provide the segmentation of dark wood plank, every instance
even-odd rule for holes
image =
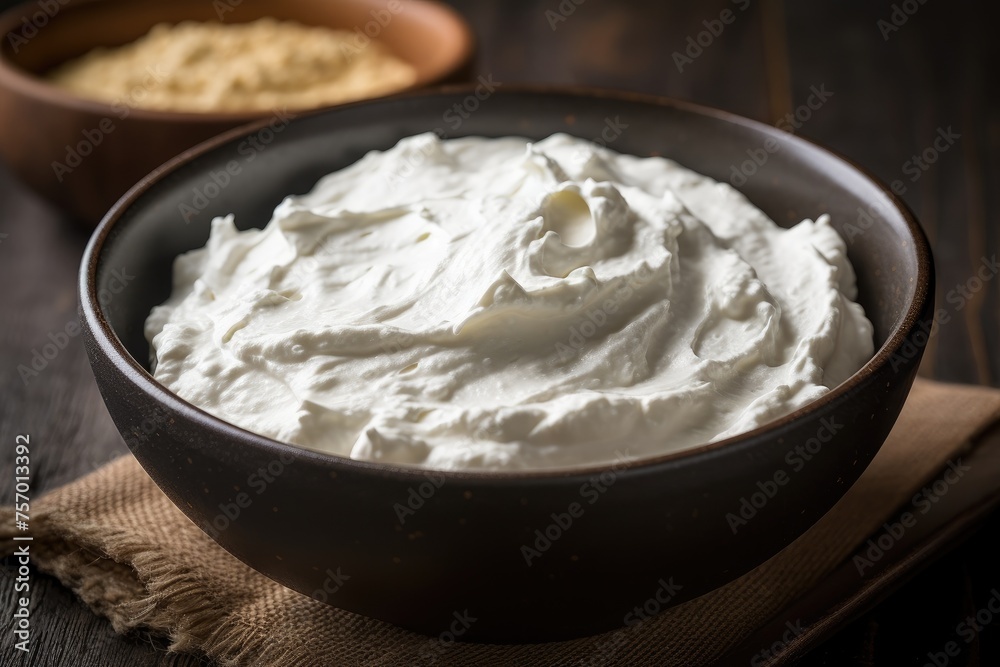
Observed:
[[[4,317],[0,335],[0,366],[3,370],[0,415],[3,459],[0,463],[0,497],[6,503],[13,500],[12,447],[17,434],[31,435],[32,497],[82,476],[127,451],[105,410],[79,338],[70,338],[38,374],[23,381],[17,367],[32,367],[33,349],[43,354],[43,347],[77,320],[76,276],[79,259],[89,235],[16,185],[4,166],[0,165],[0,234],[0,282],[0,311]],[[107,621],[96,616],[53,578],[36,573],[31,583],[32,651],[25,661],[17,656],[10,640],[15,600],[13,577],[5,567],[0,586],[0,663],[38,666],[59,665],[169,665],[178,667],[202,664],[197,658],[167,655],[164,643],[139,634],[125,638],[115,634]]]
[[[970,300],[954,301],[956,286],[967,282],[985,258],[999,251],[996,192],[998,149],[997,92],[989,82],[986,63],[998,61],[997,45],[982,22],[972,20],[974,3],[927,4],[884,40],[875,22],[891,15],[886,3],[841,2],[835,3],[787,3],[794,86],[824,77],[840,97],[839,113],[819,116],[802,132],[853,158],[887,182],[901,180],[907,189],[903,197],[922,221],[934,247],[938,277],[937,302],[950,319],[932,340],[921,373],[944,380],[997,385],[1000,350],[997,324],[1000,314],[1000,279],[989,282]],[[1000,580],[994,536],[1000,517],[994,517],[975,539],[935,565],[810,655],[803,665],[924,664],[953,638],[956,626],[971,611],[978,610]],[[948,662],[952,665],[1000,665],[1000,639],[994,623]],[[963,137],[915,180],[906,162],[932,145],[939,128],[953,126]]]

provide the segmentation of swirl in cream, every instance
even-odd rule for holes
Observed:
[[[873,330],[856,298],[856,280],[844,244],[825,216],[782,230],[735,190],[664,159],[626,156],[562,134],[534,143],[519,138],[442,140],[430,134],[414,136],[322,179],[310,194],[285,198],[264,230],[237,231],[232,216],[214,220],[208,245],[176,259],[173,294],[147,320],[146,333],[154,348],[155,378],[183,398],[236,425],[283,441],[352,458],[444,469],[538,469],[614,461],[623,452],[636,459],[679,450],[752,429],[811,402],[860,368],[873,354]]]

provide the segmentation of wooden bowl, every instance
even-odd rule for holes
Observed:
[[[910,212],[887,188],[825,149],[767,125],[687,103],[619,93],[503,87],[488,96],[447,136],[521,136],[537,139],[562,131],[585,139],[607,138],[609,118],[624,128],[611,147],[626,154],[664,156],[723,182],[752,148],[773,147],[766,164],[740,187],[753,203],[784,227],[827,212],[844,239],[858,278],[859,300],[874,325],[876,355],[847,381],[796,412],[743,434],[692,449],[634,462],[624,469],[598,464],[535,472],[439,472],[354,460],[294,447],[226,423],[178,397],[151,377],[143,326],[151,308],[170,296],[172,262],[178,254],[205,245],[213,216],[233,213],[240,228],[263,227],[285,195],[308,192],[321,176],[351,164],[373,149],[390,149],[401,137],[442,128],[442,111],[480,99],[472,88],[446,89],[348,105],[294,120],[266,151],[247,164],[196,216],[186,219],[183,210],[230,162],[242,160],[240,146],[264,126],[235,130],[187,152],[145,179],[118,202],[93,235],[83,260],[79,286],[85,343],[104,400],[135,457],[176,505],[234,556],[289,587],[348,610],[436,636],[465,609],[477,619],[461,638],[488,641],[552,640],[598,632],[636,622],[634,608],[648,604],[647,613],[696,597],[747,572],[792,542],[839,500],[881,448],[911,386],[933,316],[933,273],[927,241]],[[247,480],[262,468],[275,473],[265,490],[249,492]],[[340,569],[351,580],[338,589],[328,573]],[[734,531],[728,514],[748,519]],[[672,580],[681,590],[665,592],[660,582]],[[584,514],[567,515],[574,502]]]
[[[72,0],[48,15],[36,1],[27,3],[0,15],[0,150],[0,154],[23,181],[46,198],[93,226],[136,181],[179,152],[227,129],[273,115],[269,112],[225,113],[186,113],[127,108],[81,98],[51,85],[39,76],[57,65],[100,46],[119,46],[138,39],[157,23],[190,20],[242,23],[268,16],[284,20],[357,31],[380,40],[418,71],[413,88],[462,76],[472,56],[472,36],[466,24],[455,12],[440,3],[423,0],[342,0],[326,2],[311,0],[171,0],[167,2],[136,2],[132,0]]]

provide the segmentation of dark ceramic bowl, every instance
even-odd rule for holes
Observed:
[[[426,0],[341,0],[326,2],[312,0],[177,0],[145,2],[130,0],[62,0],[43,3],[33,0],[0,14],[0,155],[27,185],[93,227],[113,203],[141,178],[180,151],[234,127],[276,115],[272,111],[186,113],[126,107],[78,97],[50,84],[42,77],[51,68],[96,48],[127,44],[146,34],[156,23],[190,20],[243,23],[267,17],[357,32],[360,44],[371,35],[416,69],[415,89],[437,82],[463,80],[472,52],[471,31],[457,13],[443,4]],[[137,101],[144,91],[138,86],[133,95]]]
[[[473,88],[449,89],[351,105],[294,120],[248,162],[246,138],[268,132],[266,126],[237,130],[190,150],[147,177],[112,209],[94,234],[83,261],[79,286],[87,350],[107,406],[137,459],[178,507],[236,557],[288,587],[349,610],[434,636],[449,629],[455,612],[476,617],[462,639],[501,641],[551,640],[609,630],[637,619],[635,607],[653,611],[701,595],[760,564],[799,536],[844,494],[876,454],[901,409],[921,356],[919,332],[931,316],[933,279],[928,245],[912,215],[888,190],[842,159],[809,142],[754,121],[681,102],[615,93],[505,88],[479,101]],[[439,128],[449,135],[544,137],[560,131],[589,139],[611,139],[613,123],[623,129],[612,146],[625,154],[662,155],[724,182],[751,151],[768,146],[768,160],[740,189],[783,226],[827,212],[847,240],[860,287],[859,300],[874,323],[877,354],[859,372],[814,403],[753,432],[616,470],[598,465],[546,472],[431,473],[304,451],[225,423],[175,396],[151,377],[142,325],[151,308],[168,298],[173,257],[206,243],[211,217],[234,212],[241,227],[263,226],[285,194],[307,192],[322,175],[350,164],[372,149],[387,149],[404,136]],[[456,128],[447,111],[455,107],[476,108]],[[225,172],[235,165],[239,172],[224,186]]]

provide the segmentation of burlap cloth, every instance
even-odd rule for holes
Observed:
[[[880,453],[849,493],[805,535],[765,564],[721,589],[669,610],[641,624],[589,638],[552,644],[510,645],[447,644],[319,603],[263,577],[226,553],[170,503],[131,456],[124,456],[82,479],[43,496],[33,506],[31,558],[38,569],[54,575],[122,633],[138,627],[170,638],[172,650],[204,653],[225,665],[571,665],[696,665],[710,663],[830,572],[948,462],[958,457],[976,435],[1000,419],[1000,391],[917,381],[897,424]],[[0,519],[0,553],[13,552],[13,519],[7,509]]]

